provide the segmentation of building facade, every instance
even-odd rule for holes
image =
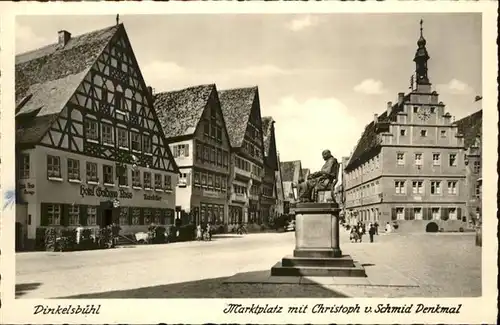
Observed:
[[[115,223],[122,227],[123,234],[146,230],[151,223],[166,224],[173,222],[178,169],[169,149],[152,104],[151,92],[144,81],[123,24],[74,37],[68,31],[59,31],[58,43],[16,56],[16,129],[17,193],[16,220],[21,230],[18,235],[34,241],[37,228],[50,226],[54,227],[75,226],[102,227]]]
[[[284,213],[287,214],[293,211],[289,208],[294,205],[297,201],[294,196],[293,189],[298,183],[300,179],[304,179],[302,166],[300,160],[293,161],[286,161],[280,163],[280,168],[282,177],[283,189],[285,204]]]
[[[282,216],[285,212],[285,200],[283,184],[281,171],[280,167],[278,169],[275,173],[276,187],[276,213],[278,217]],[[277,163],[279,167],[280,166],[281,166],[280,158],[279,157],[279,153],[277,153]]]
[[[278,200],[278,190],[277,173],[280,169],[278,155],[276,145],[275,130],[274,125],[275,121],[270,117],[262,117],[262,125],[264,140],[264,178],[262,187],[261,208],[261,212],[264,223],[268,224],[271,218],[276,218],[283,209],[282,207],[278,207],[278,204],[282,204],[282,200]]]
[[[464,137],[465,155],[464,159],[465,163],[465,180],[466,202],[466,211],[465,215],[471,226],[480,224],[481,220],[482,198],[482,115],[482,108],[474,113],[456,122],[458,127],[459,131]]]
[[[416,65],[415,76],[416,81],[409,93],[399,93],[397,104],[387,103],[387,110],[381,116],[375,114],[374,119],[366,128],[344,170],[346,201],[346,211],[349,218],[362,221],[377,221],[381,226],[391,222],[397,231],[423,231],[456,230],[467,225],[464,211],[466,204],[464,140],[450,114],[445,111],[445,105],[439,99],[438,93],[432,89],[427,70],[429,57],[426,47],[426,41],[421,33],[414,59]]]
[[[179,169],[180,175],[176,196],[176,206],[185,217],[183,222],[191,222],[197,225],[206,223],[221,224],[227,220],[228,212],[228,198],[230,194],[228,189],[230,165],[230,147],[228,135],[222,113],[217,90],[214,84],[190,87],[180,90],[155,94],[155,108],[163,127],[172,152]]]
[[[222,110],[229,136],[231,148],[230,169],[229,181],[231,185],[229,213],[227,224],[232,225],[242,223],[262,224],[264,220],[261,211],[261,196],[264,173],[264,151],[262,125],[258,87],[222,90],[218,92]]]

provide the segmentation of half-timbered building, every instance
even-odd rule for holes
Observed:
[[[181,210],[181,214],[188,218],[184,221],[199,224],[209,223],[214,224],[222,224],[227,218],[228,184],[230,144],[219,101],[217,89],[214,84],[195,86],[180,90],[154,94],[154,105],[166,135],[170,147],[180,171],[180,177],[176,193],[176,205]]]
[[[253,223],[258,224],[262,223],[260,202],[262,183],[264,174],[263,137],[258,87],[248,87],[219,91],[219,96],[226,126],[229,133],[231,148],[231,171],[230,175],[231,191],[228,224],[247,223]]]
[[[152,223],[165,224],[173,221],[175,201],[175,190],[178,170],[167,144],[153,106],[150,88],[146,86],[123,24],[117,25],[74,37],[67,31],[59,31],[58,42],[33,51],[16,56],[16,152],[19,202],[17,209],[17,219],[26,229],[28,239],[35,239],[36,228],[47,226],[106,226],[113,223],[120,224],[123,234],[144,230]]]
[[[276,144],[274,123],[275,122],[272,117],[268,116],[262,118],[262,125],[264,145],[264,175],[262,188],[261,207],[261,214],[264,223],[268,223],[270,219],[276,217],[281,209],[277,207],[278,202],[277,197],[278,188],[277,177],[277,172],[280,172]]]

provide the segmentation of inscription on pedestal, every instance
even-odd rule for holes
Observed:
[[[296,214],[296,249],[331,248],[332,246],[332,216],[328,214],[316,214],[312,215]]]

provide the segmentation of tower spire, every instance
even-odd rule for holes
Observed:
[[[416,66],[415,73],[416,71],[416,80],[417,88],[419,84],[420,85],[431,85],[427,73],[428,69],[427,68],[427,62],[430,58],[427,51],[426,46],[426,41],[423,35],[423,18],[420,21],[420,37],[417,42],[418,47],[413,61],[415,62]]]

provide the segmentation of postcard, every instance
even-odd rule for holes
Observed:
[[[251,2],[2,3],[0,21],[1,85],[1,290],[2,322],[10,324],[284,323],[435,324],[493,323],[496,319],[497,273],[496,203],[497,110],[494,2],[441,3],[435,2]]]

